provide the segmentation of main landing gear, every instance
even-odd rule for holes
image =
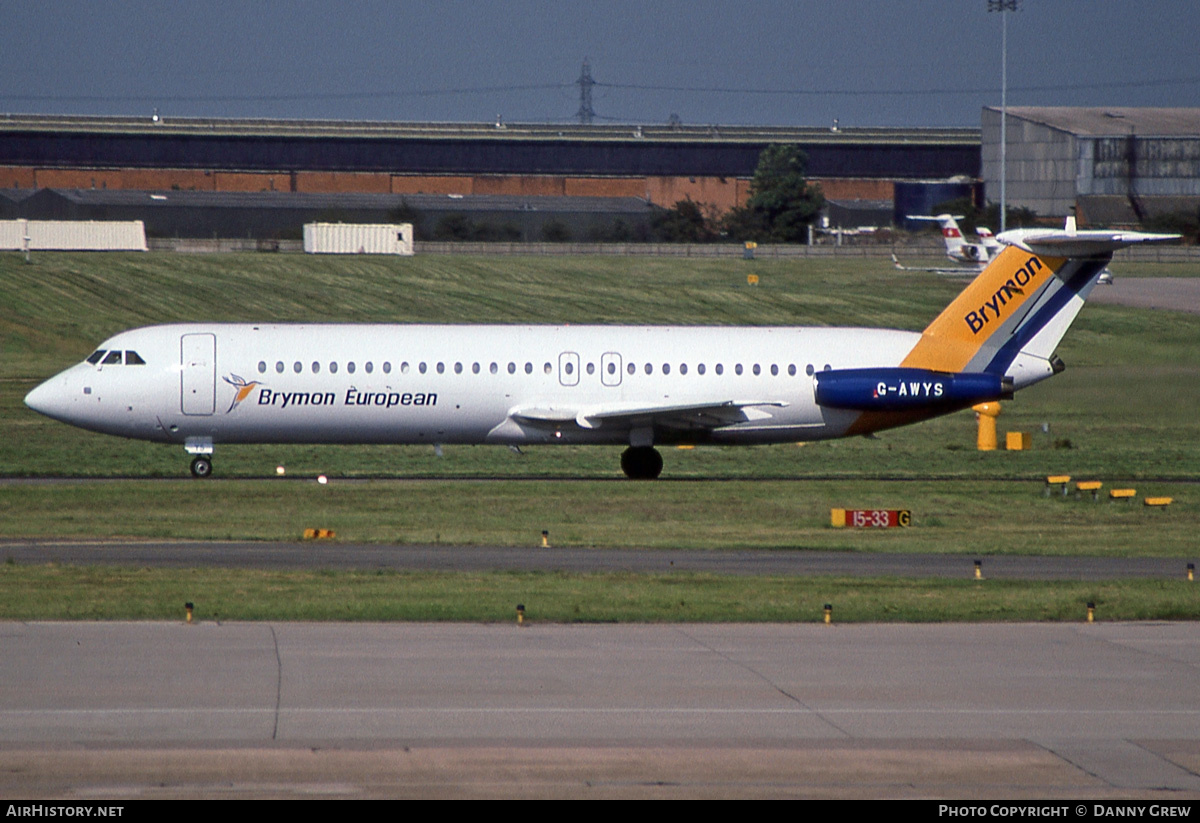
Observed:
[[[191,472],[194,477],[199,478],[205,478],[210,476],[212,472],[212,466],[211,459],[203,455],[199,455],[194,458],[191,464]]]
[[[660,475],[663,468],[663,460],[661,455],[655,448],[647,446],[633,446],[626,449],[621,455],[621,467],[624,473],[631,479],[655,479]]]

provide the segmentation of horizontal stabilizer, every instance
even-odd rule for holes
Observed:
[[[1101,230],[1072,231],[1065,229],[1016,229],[997,235],[1001,242],[1041,255],[1058,257],[1083,258],[1109,256],[1115,251],[1133,245],[1148,243],[1177,243],[1182,237],[1177,234],[1156,234],[1131,231]]]

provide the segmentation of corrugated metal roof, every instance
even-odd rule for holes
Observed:
[[[0,189],[0,200],[11,203],[18,203],[31,196],[38,191],[35,189]]]
[[[880,143],[978,146],[981,132],[977,128],[793,127],[615,124],[593,125],[518,123],[427,123],[368,121],[178,118],[28,115],[0,115],[0,134],[30,132],[266,137],[421,139],[457,139],[511,141],[582,141],[586,142],[635,141],[677,143],[739,143],[790,142],[843,144]]]
[[[1134,134],[1140,137],[1200,137],[1200,108],[1147,108],[1113,107],[1080,108],[1070,107],[1007,107],[1009,117],[1016,117],[1080,136],[1095,137],[1124,137]],[[999,114],[999,107],[986,107],[990,111]]]

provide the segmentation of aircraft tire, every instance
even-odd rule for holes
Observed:
[[[663,460],[661,454],[652,447],[629,447],[621,455],[621,467],[626,476],[632,479],[656,479],[661,473],[663,466]]]
[[[208,478],[212,473],[212,467],[211,460],[204,456],[198,456],[191,462],[191,474],[197,478]]]

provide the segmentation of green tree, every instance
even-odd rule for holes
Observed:
[[[557,219],[551,219],[544,223],[541,230],[541,239],[546,242],[555,243],[560,243],[569,242],[572,237],[571,230],[567,224]]]
[[[795,144],[768,146],[761,154],[750,187],[750,196],[745,206],[730,210],[724,222],[725,231],[735,239],[762,242],[804,242],[807,238],[808,226],[816,222],[825,201],[819,186],[807,184],[807,155]]]
[[[714,233],[710,222],[704,214],[700,206],[688,199],[675,202],[674,208],[658,211],[651,220],[652,235],[656,241],[671,243],[691,243],[706,242],[714,238]]]

